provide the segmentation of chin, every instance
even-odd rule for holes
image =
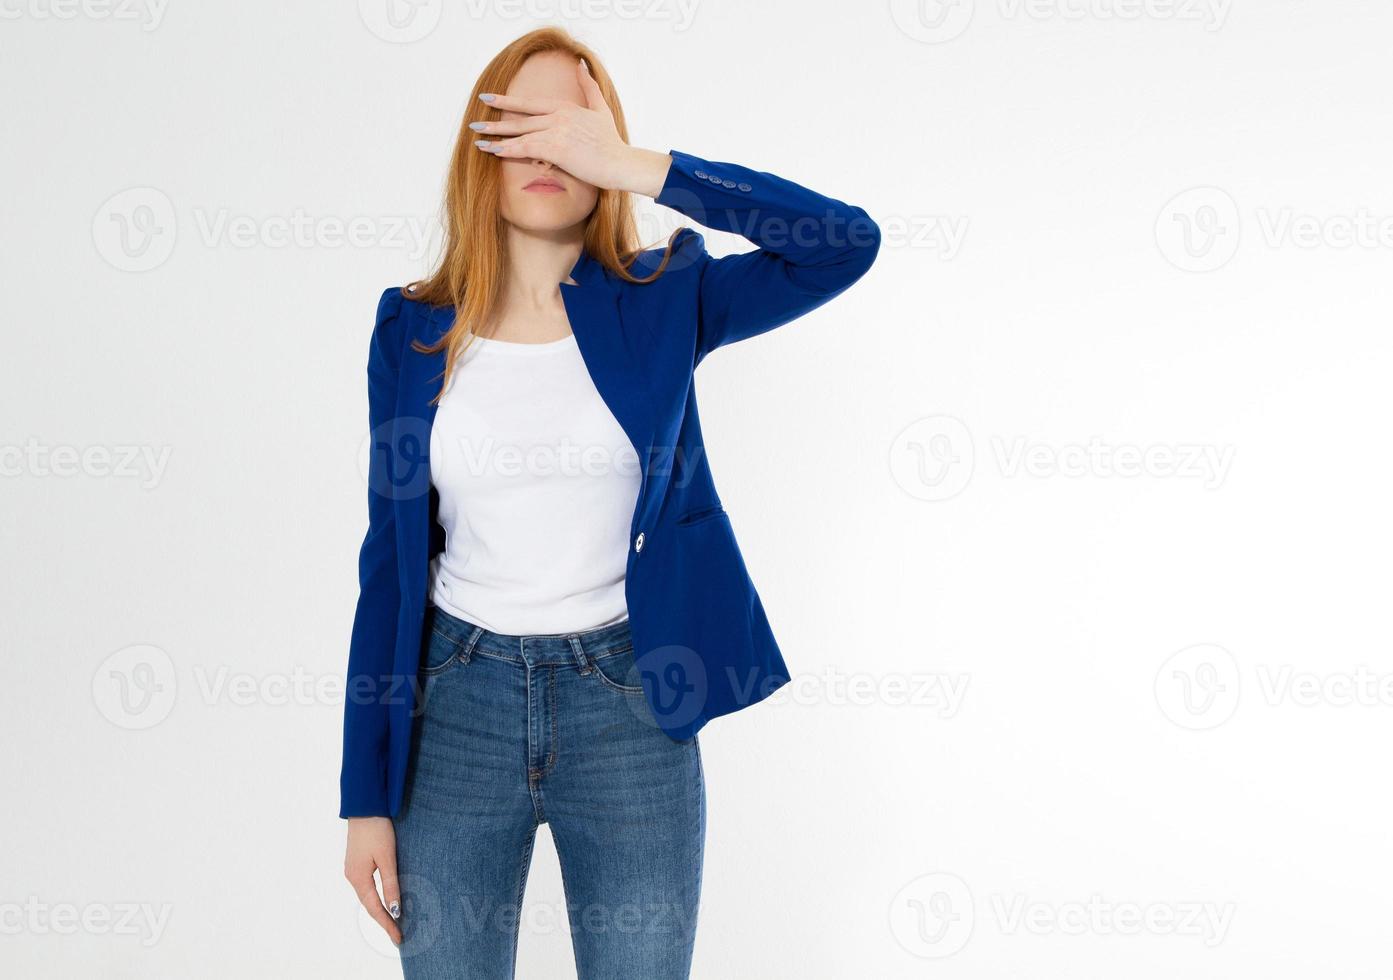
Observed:
[[[507,209],[503,216],[510,223],[523,230],[542,233],[562,231],[585,221],[593,207],[593,201],[589,208],[583,208],[568,194],[544,197],[537,195],[535,199],[517,202]],[[521,197],[529,198],[533,196],[522,192]]]

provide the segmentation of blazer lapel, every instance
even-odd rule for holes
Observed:
[[[642,468],[640,496],[634,517],[635,524],[639,519],[649,472],[656,423],[641,360],[634,346],[636,337],[623,329],[620,306],[620,284],[609,276],[601,264],[583,252],[571,274],[576,284],[561,283],[562,298],[585,365],[601,397],[633,445]]]
[[[445,365],[445,353],[425,354],[414,350],[408,342],[400,369],[396,426],[396,446],[404,470],[409,468],[410,474],[395,502],[399,546],[405,572],[404,591],[419,606],[424,604],[429,558],[430,497],[431,493],[430,466],[431,435],[437,407],[431,403],[440,389]],[[454,311],[449,307],[431,308],[420,307],[424,312],[415,318],[411,336],[425,344],[432,344],[449,329]]]
[[[633,520],[639,522],[650,467],[656,423],[641,360],[620,320],[620,285],[605,274],[604,267],[583,252],[570,275],[576,284],[561,283],[563,302],[583,360],[600,395],[634,447],[642,467],[640,494]],[[431,515],[430,500],[430,449],[436,406],[432,402],[441,387],[445,365],[445,353],[423,354],[407,346],[400,372],[396,444],[403,468],[411,467],[411,477],[395,502],[399,546],[404,568],[404,590],[415,606],[423,606],[427,585]],[[424,344],[432,344],[448,330],[453,320],[453,308],[422,308],[413,325],[412,336]]]

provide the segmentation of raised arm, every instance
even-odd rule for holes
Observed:
[[[683,251],[673,258],[701,264],[700,311],[696,360],[725,343],[753,336],[793,319],[831,299],[866,272],[878,252],[881,232],[864,210],[779,177],[728,163],[711,162],[675,149],[666,154],[628,145],[618,134],[613,115],[583,61],[575,69],[586,104],[485,92],[479,98],[495,108],[518,118],[472,124],[480,134],[502,138],[475,140],[479,150],[506,158],[546,160],[596,187],[644,194],[710,228],[741,234],[759,247],[752,252],[717,259],[707,255],[701,235],[692,231],[681,236]]]
[[[717,258],[708,255],[701,234],[692,231],[680,239],[677,261],[695,261],[701,270],[696,361],[719,346],[757,335],[797,318],[841,293],[868,270],[879,251],[880,229],[863,209],[820,194],[783,178],[730,163],[709,161],[677,150],[670,150],[671,164],[655,200],[712,229],[738,233],[759,247],[753,251]]]

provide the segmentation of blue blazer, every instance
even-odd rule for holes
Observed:
[[[833,298],[867,272],[879,249],[880,231],[865,211],[776,176],[675,151],[658,201],[707,227],[742,234],[759,248],[719,259],[708,254],[701,233],[682,228],[663,274],[650,284],[627,283],[583,252],[560,292],[582,357],[600,394],[639,454],[643,472],[631,526],[625,591],[636,662],[654,722],[672,739],[690,738],[708,721],[762,700],[790,679],[706,461],[693,387],[693,370],[710,351],[793,320]],[[435,518],[438,498],[430,482],[430,436],[445,358],[412,350],[412,340],[433,343],[451,326],[453,309],[427,306],[395,287],[381,295],[368,358],[370,420],[369,523],[359,559],[360,592],[351,636],[345,710],[340,816],[395,816],[401,807],[410,757],[430,560],[444,548],[444,535]],[[642,277],[656,269],[664,250],[642,252],[631,271]]]

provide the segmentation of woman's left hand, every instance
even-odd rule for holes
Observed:
[[[477,132],[511,138],[476,142],[477,148],[501,157],[546,160],[578,179],[603,189],[624,190],[656,197],[662,188],[671,159],[670,155],[629,146],[620,138],[612,114],[584,61],[577,63],[578,80],[588,103],[584,106],[565,101],[494,94],[480,95],[481,99],[500,111],[525,114],[525,118],[471,124]]]

